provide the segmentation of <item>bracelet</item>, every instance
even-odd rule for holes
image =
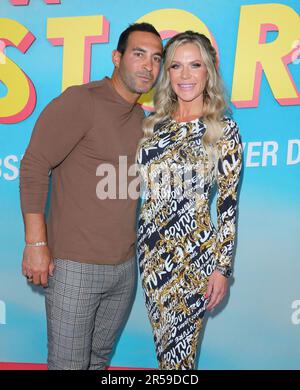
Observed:
[[[26,246],[31,247],[47,246],[48,244],[48,243],[44,241],[39,241],[41,242],[30,243],[26,243]]]
[[[215,268],[215,270],[219,271],[221,274],[227,278],[230,278],[228,277],[232,276],[232,271],[231,267],[227,266],[222,266],[218,264],[217,265]]]

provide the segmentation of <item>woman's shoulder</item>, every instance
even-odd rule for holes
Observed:
[[[155,133],[157,132],[164,127],[170,123],[170,120],[169,119],[165,119],[165,120],[160,121],[156,123],[155,124],[153,128],[153,132]]]
[[[228,139],[226,140],[231,139],[237,136],[239,137],[240,136],[239,127],[237,123],[232,117],[228,116],[224,116],[222,120],[223,126],[223,133],[221,137],[221,138]]]

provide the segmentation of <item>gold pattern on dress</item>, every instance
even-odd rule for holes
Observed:
[[[200,120],[188,123],[168,122],[156,129],[152,137],[143,143],[140,155],[141,173],[144,191],[144,202],[140,209],[137,247],[137,251],[146,306],[152,327],[160,369],[195,369],[195,359],[206,302],[205,296],[210,276],[216,264],[231,266],[231,259],[234,246],[237,202],[237,189],[242,163],[242,148],[237,126],[233,120],[226,117],[223,137],[217,143],[219,158],[215,163],[209,162],[208,154],[202,143],[202,137],[205,131],[205,126]],[[209,200],[215,183],[217,187],[217,227],[211,221]]]

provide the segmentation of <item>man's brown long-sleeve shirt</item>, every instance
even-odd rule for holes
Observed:
[[[49,171],[52,171],[52,189],[49,218],[47,224],[48,241],[53,257],[88,263],[105,264],[118,264],[127,260],[134,254],[135,232],[136,201],[127,195],[127,199],[119,199],[119,156],[125,156],[122,161],[127,161],[127,168],[134,163],[138,142],[142,135],[141,125],[144,114],[139,105],[127,103],[115,90],[109,78],[104,79],[79,86],[69,87],[63,94],[51,101],[38,118],[28,147],[21,163],[20,181],[21,204],[23,213],[44,213],[48,193]],[[116,169],[116,199],[100,199],[96,192],[97,184],[104,178],[97,176],[97,169],[100,164],[108,164]],[[128,184],[135,178],[127,176]],[[122,172],[126,169],[126,164],[123,163]],[[112,184],[113,195],[115,183]],[[121,181],[124,185],[124,175]]]

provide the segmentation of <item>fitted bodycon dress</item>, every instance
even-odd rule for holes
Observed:
[[[138,157],[142,181],[141,196],[141,206],[138,223],[137,253],[146,306],[153,331],[157,357],[161,369],[195,369],[195,359],[200,331],[207,301],[205,297],[209,277],[217,265],[231,267],[234,244],[237,209],[237,191],[242,163],[242,145],[236,121],[224,116],[223,134],[217,143],[218,157],[213,164],[208,157],[209,148],[204,148],[202,138],[206,128],[204,123],[199,119],[189,122],[178,122],[171,120],[156,125],[152,136],[142,143]],[[217,190],[217,228],[213,223],[210,216],[210,200],[215,183]]]

